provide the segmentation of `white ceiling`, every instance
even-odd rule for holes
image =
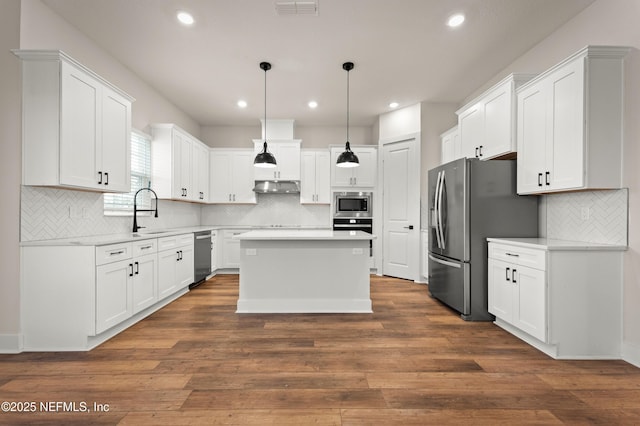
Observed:
[[[594,0],[319,0],[318,16],[277,16],[274,0],[43,0],[48,6],[97,43],[202,125],[256,125],[264,115],[264,74],[258,62],[269,61],[273,67],[267,74],[267,118],[294,118],[297,125],[345,125],[347,72],[342,69],[342,62],[353,61],[356,67],[350,73],[350,124],[371,126],[377,115],[389,111],[389,101],[398,101],[401,107],[423,101],[459,103],[529,49],[590,4]],[[177,23],[175,12],[180,9],[190,11],[197,20],[190,29]],[[444,24],[452,12],[465,12],[467,21],[458,29],[449,28]],[[307,102],[313,99],[320,105],[314,110],[308,109]],[[250,105],[242,110],[235,105],[240,98]]]

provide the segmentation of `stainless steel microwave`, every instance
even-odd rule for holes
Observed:
[[[334,192],[334,217],[372,217],[372,192]]]

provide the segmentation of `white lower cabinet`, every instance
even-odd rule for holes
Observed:
[[[222,261],[222,268],[240,268],[240,241],[237,239],[232,238],[246,231],[236,230],[223,230],[223,234]]]
[[[194,237],[191,232],[190,234],[159,238],[158,241],[158,271],[159,275],[158,294],[160,300],[193,283],[194,277]]]
[[[490,239],[488,246],[488,311],[496,316],[496,324],[554,358],[567,359],[617,359],[621,358],[622,332],[622,255],[624,247],[541,239]]]
[[[192,233],[169,237],[146,239],[101,246],[87,245],[66,242],[59,245],[26,245],[21,248],[21,282],[23,351],[67,351],[90,350],[186,292],[186,287],[193,282],[194,249]],[[170,254],[170,263],[164,256]]]

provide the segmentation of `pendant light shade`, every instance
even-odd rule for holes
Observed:
[[[254,160],[254,166],[262,168],[273,168],[277,165],[275,157],[268,151],[267,142],[267,128],[266,101],[267,97],[266,92],[266,72],[271,69],[271,64],[267,62],[261,62],[259,66],[265,73],[265,80],[264,89],[265,93],[264,100],[265,104],[264,109],[264,137],[263,150],[257,154]]]
[[[355,153],[351,151],[349,140],[349,71],[354,68],[353,62],[344,62],[342,67],[347,73],[347,115],[346,138],[345,151],[341,153],[338,157],[336,165],[338,167],[346,168],[359,166],[359,160]]]

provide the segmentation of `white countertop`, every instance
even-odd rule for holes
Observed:
[[[273,230],[279,232],[294,231],[318,231],[323,230],[328,231],[328,228],[322,228],[291,225],[273,226],[234,226],[230,225],[212,226],[204,226],[183,227],[157,230],[144,228],[137,233],[127,233],[72,237],[60,239],[40,240],[20,242],[20,246],[97,246],[139,241],[202,231],[211,230],[231,229],[238,230]]]
[[[628,246],[593,243],[587,242],[539,238],[487,238],[487,241],[491,242],[507,244],[515,246],[538,249],[551,250],[588,250],[611,251],[623,251],[627,250]]]
[[[253,230],[234,236],[233,239],[246,240],[368,240],[375,239],[377,236],[361,231],[341,231],[310,229],[261,229],[259,230]]]

